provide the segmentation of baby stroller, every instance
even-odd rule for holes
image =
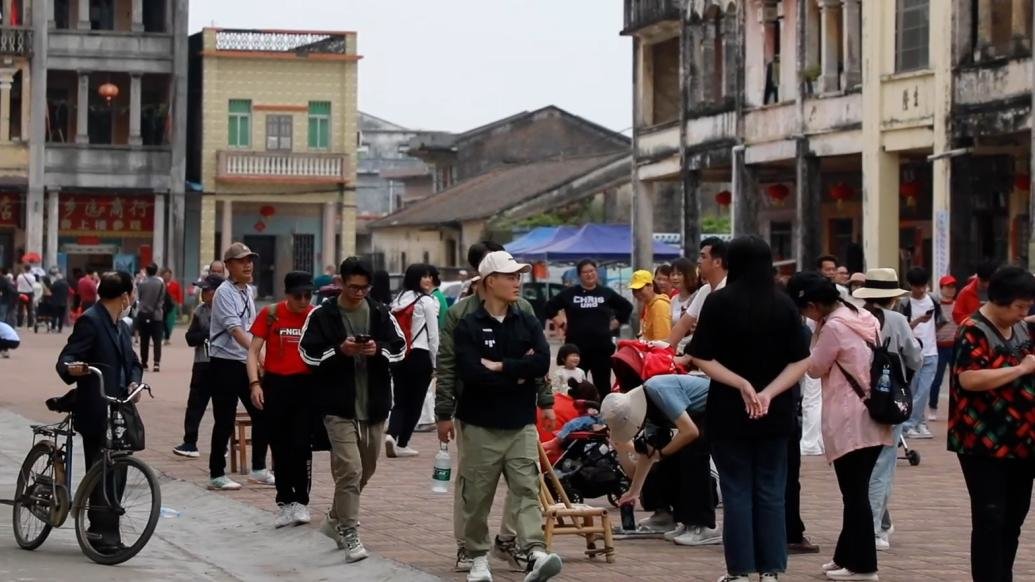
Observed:
[[[574,503],[581,503],[585,500],[606,496],[609,502],[616,507],[618,501],[629,487],[630,481],[619,464],[617,451],[610,445],[607,430],[570,433],[567,445],[559,459],[553,465],[553,469],[570,500]]]
[[[914,449],[910,449],[907,441],[903,435],[900,435],[897,445],[903,449],[903,456],[898,457],[899,460],[907,460],[910,466],[919,466],[921,459],[919,453]]]

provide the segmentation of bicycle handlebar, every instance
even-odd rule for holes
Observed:
[[[150,386],[145,383],[141,383],[124,399],[120,399],[113,397],[107,395],[104,390],[104,376],[100,369],[94,366],[87,366],[87,371],[92,375],[96,377],[98,381],[98,391],[103,400],[116,404],[125,404],[131,401],[145,389],[153,399],[153,394]],[[85,363],[67,363],[65,368],[69,368],[75,365],[86,365]]]

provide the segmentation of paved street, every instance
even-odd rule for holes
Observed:
[[[10,532],[10,515],[6,507],[0,508],[0,580],[79,578],[83,580],[255,580],[281,578],[320,580],[344,575],[361,580],[418,580],[426,577],[410,568],[444,579],[462,580],[451,571],[455,550],[451,532],[451,497],[429,492],[434,435],[418,434],[414,445],[423,455],[414,459],[383,460],[362,501],[362,541],[380,558],[355,565],[346,565],[331,543],[317,532],[318,520],[308,527],[276,531],[272,529],[273,489],[246,485],[241,492],[217,494],[205,491],[207,462],[176,457],[169,451],[180,439],[190,365],[190,351],[182,342],[182,328],[177,330],[175,344],[166,350],[160,374],[146,374],[146,380],[154,386],[156,398],[140,405],[147,427],[148,450],[140,456],[163,473],[163,505],[183,513],[179,518],[162,519],[150,545],[133,562],[114,568],[95,566],[79,553],[70,524],[55,533],[41,548],[31,554],[18,549]],[[924,458],[919,468],[901,461],[891,508],[897,530],[892,551],[880,555],[881,580],[904,581],[967,580],[969,515],[966,494],[955,458],[944,450],[944,422],[931,425],[939,439],[913,443]],[[0,360],[0,497],[9,497],[13,490],[14,472],[32,437],[22,418],[46,421],[57,419],[42,406],[45,398],[65,391],[52,368],[64,337],[29,335],[11,360]],[[556,548],[567,559],[564,580],[679,580],[712,581],[723,572],[722,547],[682,548],[660,541],[618,541],[618,561],[612,565],[583,558],[574,539],[561,539]],[[832,469],[820,458],[804,459],[802,512],[811,537],[824,548],[819,556],[792,556],[787,580],[822,580],[818,567],[829,559],[840,523],[840,502]],[[327,509],[333,492],[325,453],[314,459],[313,514]],[[1022,536],[1016,580],[1035,580],[1035,537],[1029,530]],[[206,452],[211,423],[207,415],[202,426],[202,447]],[[497,580],[520,580],[520,575],[507,573],[498,567],[494,573]]]

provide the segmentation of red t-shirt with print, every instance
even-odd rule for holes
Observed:
[[[253,336],[263,338],[265,342],[265,357],[263,366],[266,371],[278,375],[294,375],[311,373],[309,366],[302,360],[298,348],[305,322],[313,307],[308,305],[303,312],[297,313],[290,311],[284,301],[276,304],[276,318],[270,326],[270,306],[266,306],[258,313],[250,331]]]

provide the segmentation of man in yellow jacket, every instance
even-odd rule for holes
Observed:
[[[648,341],[656,340],[667,341],[671,332],[672,321],[670,296],[656,292],[653,282],[653,276],[651,272],[646,270],[638,270],[633,273],[629,287],[641,307],[640,339]]]

